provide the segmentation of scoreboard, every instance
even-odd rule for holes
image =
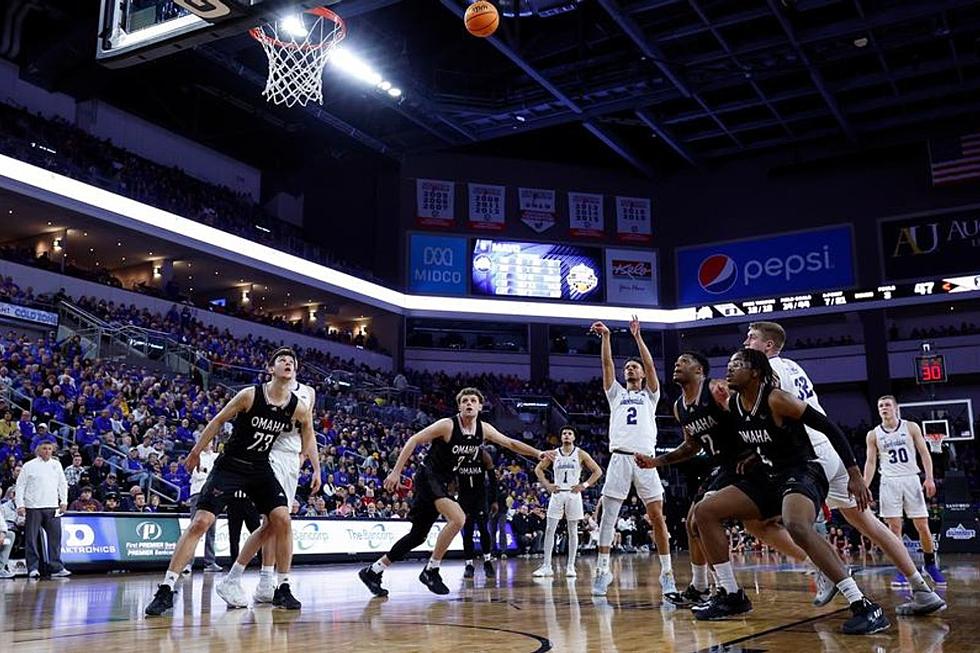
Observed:
[[[474,295],[538,298],[558,300],[601,302],[605,296],[605,285],[602,253],[599,248],[554,244],[474,239],[472,247],[471,290]]]
[[[731,317],[749,317],[777,313],[784,313],[826,307],[841,307],[871,302],[889,301],[902,298],[935,296],[980,291],[980,275],[971,275],[911,283],[882,285],[872,289],[831,291],[766,298],[746,301],[700,306],[696,308],[696,319],[703,320]]]

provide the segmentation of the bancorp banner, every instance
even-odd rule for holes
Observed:
[[[408,246],[408,287],[410,291],[425,294],[448,295],[465,295],[467,291],[467,276],[468,242],[466,237],[419,234],[410,234]]]
[[[850,288],[855,284],[852,245],[852,230],[848,224],[826,228],[683,248],[677,250],[678,300],[680,305],[714,304],[720,301],[747,299],[829,289]]]
[[[884,277],[889,280],[915,279],[924,277],[977,272],[980,268],[980,207],[968,208],[881,220],[879,226]]]
[[[613,249],[605,249],[605,258],[607,292],[605,297],[609,303],[633,306],[659,306],[659,278],[656,252],[647,250]]]

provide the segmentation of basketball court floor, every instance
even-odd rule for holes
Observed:
[[[478,571],[476,581],[464,581],[462,561],[446,562],[442,573],[453,593],[443,598],[432,594],[416,580],[422,562],[410,561],[385,572],[385,583],[392,593],[387,599],[372,598],[356,577],[357,565],[300,566],[294,573],[295,594],[304,604],[302,611],[290,612],[263,607],[230,611],[212,590],[220,575],[195,574],[181,582],[173,616],[145,619],[142,609],[150,599],[161,574],[80,574],[62,581],[3,581],[0,585],[0,650],[21,653],[71,651],[76,653],[161,652],[343,651],[380,653],[390,651],[529,653],[539,651],[653,651],[669,653],[758,652],[829,653],[859,651],[871,653],[955,653],[977,651],[980,638],[980,572],[975,557],[947,555],[941,559],[950,585],[942,593],[951,607],[936,616],[914,618],[894,617],[894,606],[904,600],[902,593],[888,587],[894,569],[876,560],[853,561],[859,584],[885,605],[893,624],[889,630],[871,637],[844,636],[838,631],[848,612],[841,597],[825,608],[812,607],[812,579],[800,569],[757,557],[738,559],[740,580],[754,603],[754,611],[743,618],[711,623],[695,621],[689,611],[662,605],[656,556],[640,555],[613,557],[617,579],[604,599],[590,596],[593,556],[579,562],[579,578],[531,579],[539,560],[509,559],[499,565],[497,578],[487,582]],[[677,555],[674,568],[686,579],[689,560]],[[257,572],[250,569],[243,584],[250,593],[257,581]]]

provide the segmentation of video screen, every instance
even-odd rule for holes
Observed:
[[[604,300],[604,271],[600,248],[553,244],[474,239],[472,255],[472,293],[476,295],[536,298],[588,302],[600,302]]]

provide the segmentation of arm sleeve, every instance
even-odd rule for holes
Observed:
[[[826,435],[844,463],[845,467],[849,468],[856,465],[856,459],[844,433],[823,414],[808,404],[801,417],[804,424],[821,432]]]

